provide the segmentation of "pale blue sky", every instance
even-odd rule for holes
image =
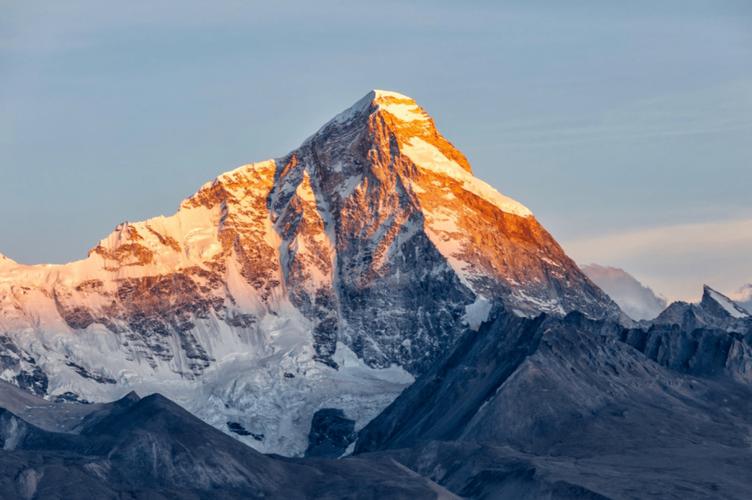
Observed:
[[[394,89],[413,97],[433,115],[441,131],[468,156],[477,175],[526,204],[578,260],[622,266],[670,297],[693,297],[705,281],[728,291],[752,279],[752,235],[706,247],[715,229],[727,236],[729,223],[745,229],[752,215],[752,2],[715,0],[454,2],[194,2],[0,1],[0,251],[21,262],[61,262],[81,257],[119,222],[170,213],[203,182],[238,165],[287,153],[325,121],[373,88]],[[617,243],[623,235],[665,234],[666,239],[627,254]],[[674,244],[677,232],[689,226],[708,228],[702,252],[693,241]]]

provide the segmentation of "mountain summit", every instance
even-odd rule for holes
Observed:
[[[324,408],[339,409],[360,428],[451,347],[467,328],[478,328],[495,301],[522,317],[545,312],[560,316],[576,309],[593,318],[619,317],[619,307],[581,272],[527,208],[474,177],[466,157],[438,132],[431,117],[411,99],[395,92],[373,91],[334,118],[287,156],[241,167],[221,175],[184,201],[175,215],[120,225],[82,260],[63,265],[0,266],[0,334],[0,360],[5,378],[43,394],[71,393],[86,400],[114,399],[133,389],[145,394],[158,389],[208,421],[263,451],[297,455],[306,449],[306,436],[314,412]]]
[[[681,326],[685,331],[699,328],[716,328],[729,331],[746,332],[752,324],[752,315],[728,297],[707,285],[704,285],[702,299],[698,304],[692,304],[680,301],[671,304],[652,322],[656,324],[672,324]]]
[[[703,296],[699,305],[706,310],[712,311],[715,310],[716,315],[727,315],[736,319],[742,319],[751,317],[749,313],[735,302],[725,295],[715,290],[708,285],[704,285],[703,290]]]

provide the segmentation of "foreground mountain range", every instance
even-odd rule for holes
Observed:
[[[715,292],[708,290],[704,305],[686,307],[703,310],[717,321],[738,320],[730,330],[699,328],[687,331],[674,324],[631,329],[611,320],[592,320],[575,311],[562,318],[542,314],[534,318],[519,317],[497,303],[478,331],[467,330],[454,347],[359,433],[329,417],[310,430],[311,449],[325,450],[336,457],[348,449],[353,453],[346,458],[285,458],[263,455],[209,426],[159,394],[140,399],[134,392],[111,404],[45,400],[6,383],[0,383],[0,485],[0,498],[374,498],[715,498],[746,498],[752,482],[748,473],[752,464],[752,317],[736,318],[712,300]]]
[[[93,248],[86,259],[63,265],[26,266],[0,256],[0,379],[1,498],[635,498],[745,498],[752,481],[752,317],[729,298],[706,286],[700,304],[672,303],[653,320],[633,321],[575,265],[527,208],[473,177],[468,161],[436,129],[431,118],[410,97],[375,90],[326,124],[287,157],[242,167],[218,177],[182,203],[176,215],[123,224]]]
[[[167,498],[348,498],[354,490],[353,484],[368,491],[373,498],[453,498],[452,494],[389,458],[333,460],[286,460],[263,455],[201,421],[174,403],[157,394],[141,399],[134,392],[111,404],[52,403],[0,382],[0,442],[4,448],[0,455],[0,499],[58,498],[62,499]]]

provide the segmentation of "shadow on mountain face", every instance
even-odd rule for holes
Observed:
[[[388,458],[331,460],[285,460],[263,455],[206,424],[169,400],[157,394],[141,399],[132,394],[111,405],[101,405],[83,418],[83,424],[73,432],[55,432],[43,429],[26,421],[6,409],[0,410],[0,440],[4,449],[0,454],[0,499],[26,498],[95,499],[120,498],[351,498],[356,490],[358,498],[423,498],[452,497],[448,492]],[[48,411],[61,411],[56,405]],[[39,406],[46,406],[40,399]]]
[[[685,331],[660,325],[639,333],[609,322],[591,321],[574,312],[562,320],[551,318],[522,319],[496,311],[495,319],[476,332],[469,332],[450,356],[401,394],[394,403],[360,432],[355,451],[363,456],[391,457],[462,496],[481,498],[747,498],[752,484],[752,389],[746,383],[752,371],[749,336],[718,330]]]

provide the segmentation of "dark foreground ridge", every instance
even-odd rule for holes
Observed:
[[[285,460],[263,455],[206,424],[158,393],[141,399],[130,395],[113,404],[96,406],[73,403],[50,404],[2,382],[2,406],[11,406],[14,398],[46,408],[47,415],[36,414],[35,420],[45,422],[73,408],[83,420],[83,425],[63,433],[46,430],[23,419],[6,409],[0,410],[0,499],[24,499],[207,498],[350,498],[356,488],[359,498],[436,498],[438,493],[451,498],[442,488],[401,466],[388,457],[363,459],[358,457],[341,460]]]
[[[624,328],[613,322],[590,320],[575,312],[562,319],[541,316],[535,319],[518,318],[497,310],[493,321],[466,335],[452,354],[401,394],[387,409],[360,432],[355,452],[371,457],[391,457],[462,496],[482,498],[747,498],[752,488],[752,451],[749,438],[752,430],[752,394],[749,358],[752,336],[749,323],[746,335],[715,329],[681,330],[679,326],[657,325],[644,330]]]

